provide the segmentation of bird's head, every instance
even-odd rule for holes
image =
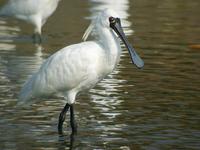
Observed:
[[[127,48],[131,57],[132,62],[139,68],[142,68],[144,66],[144,62],[143,61],[136,52],[133,48],[129,43],[126,37],[121,24],[121,20],[120,18],[114,10],[108,9],[103,10],[105,11],[100,12],[96,19],[92,21],[92,22],[88,28],[83,36],[83,39],[86,40],[91,31],[95,28],[107,28],[116,35],[120,38]]]

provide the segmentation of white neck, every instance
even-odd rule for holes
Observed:
[[[110,30],[106,28],[102,28],[104,29],[99,30],[99,40],[101,44],[102,44],[105,49],[105,52],[108,57],[108,61],[112,68],[114,69],[114,68],[117,64],[119,60],[121,53],[121,48],[119,39],[118,39],[114,33]]]

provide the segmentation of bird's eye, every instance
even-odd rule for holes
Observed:
[[[116,21],[114,17],[109,17],[109,22],[113,24],[113,23],[117,22]]]

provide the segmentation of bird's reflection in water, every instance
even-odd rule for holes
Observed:
[[[128,11],[129,11],[129,6],[130,8],[129,2],[130,4],[129,0],[90,0],[91,4],[93,4],[91,8],[89,9],[91,13],[89,17],[86,17],[90,19],[95,17],[98,13],[99,12],[103,10],[108,8],[111,9],[115,10],[120,16],[121,20],[122,26],[126,35],[132,35],[133,31],[133,30],[130,29],[131,23],[128,19],[128,18],[130,15]]]
[[[100,112],[102,114],[107,117],[110,121],[111,120],[122,114],[118,111],[118,107],[123,103],[123,98],[121,98],[119,94],[121,86],[127,81],[125,79],[121,80],[116,78],[119,73],[121,72],[122,64],[119,64],[119,65],[114,72],[102,81],[96,86],[96,88],[90,90],[91,96],[90,96],[92,101],[96,104],[97,108]],[[130,28],[131,24],[131,23],[128,19],[129,15],[130,17],[129,10],[130,4],[129,0],[116,0],[118,1],[112,0],[90,0],[91,5],[92,4],[90,8],[89,7],[90,14],[87,18],[91,19],[95,17],[98,13],[99,12],[107,8],[115,10],[119,15],[122,22],[122,26],[126,35],[131,35],[134,31]],[[121,59],[123,59],[124,53],[126,53],[126,51],[122,51],[122,55]]]
[[[21,28],[17,25],[14,23],[12,23],[13,21],[8,19],[0,18],[0,42],[3,43],[14,43],[12,42],[17,43],[31,43],[35,44],[40,43],[45,43],[47,41],[47,37],[45,36],[43,36],[39,37],[41,41],[37,41],[37,37],[36,39],[35,36],[27,34],[27,32],[25,35],[26,30],[28,30],[29,29],[25,29],[25,31],[21,30]]]
[[[7,21],[2,19],[1,17],[0,20],[0,41],[1,45],[3,43],[13,43],[13,41],[17,41],[17,37],[19,37],[20,31],[21,31],[19,27],[17,26],[8,24]]]

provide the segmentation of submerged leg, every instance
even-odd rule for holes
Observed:
[[[59,117],[58,128],[58,133],[61,134],[63,133],[62,129],[63,127],[63,123],[65,120],[66,114],[70,106],[68,103],[67,103],[61,112]]]
[[[72,134],[77,133],[77,125],[75,120],[74,109],[73,105],[74,104],[70,105],[70,122],[72,130]]]

